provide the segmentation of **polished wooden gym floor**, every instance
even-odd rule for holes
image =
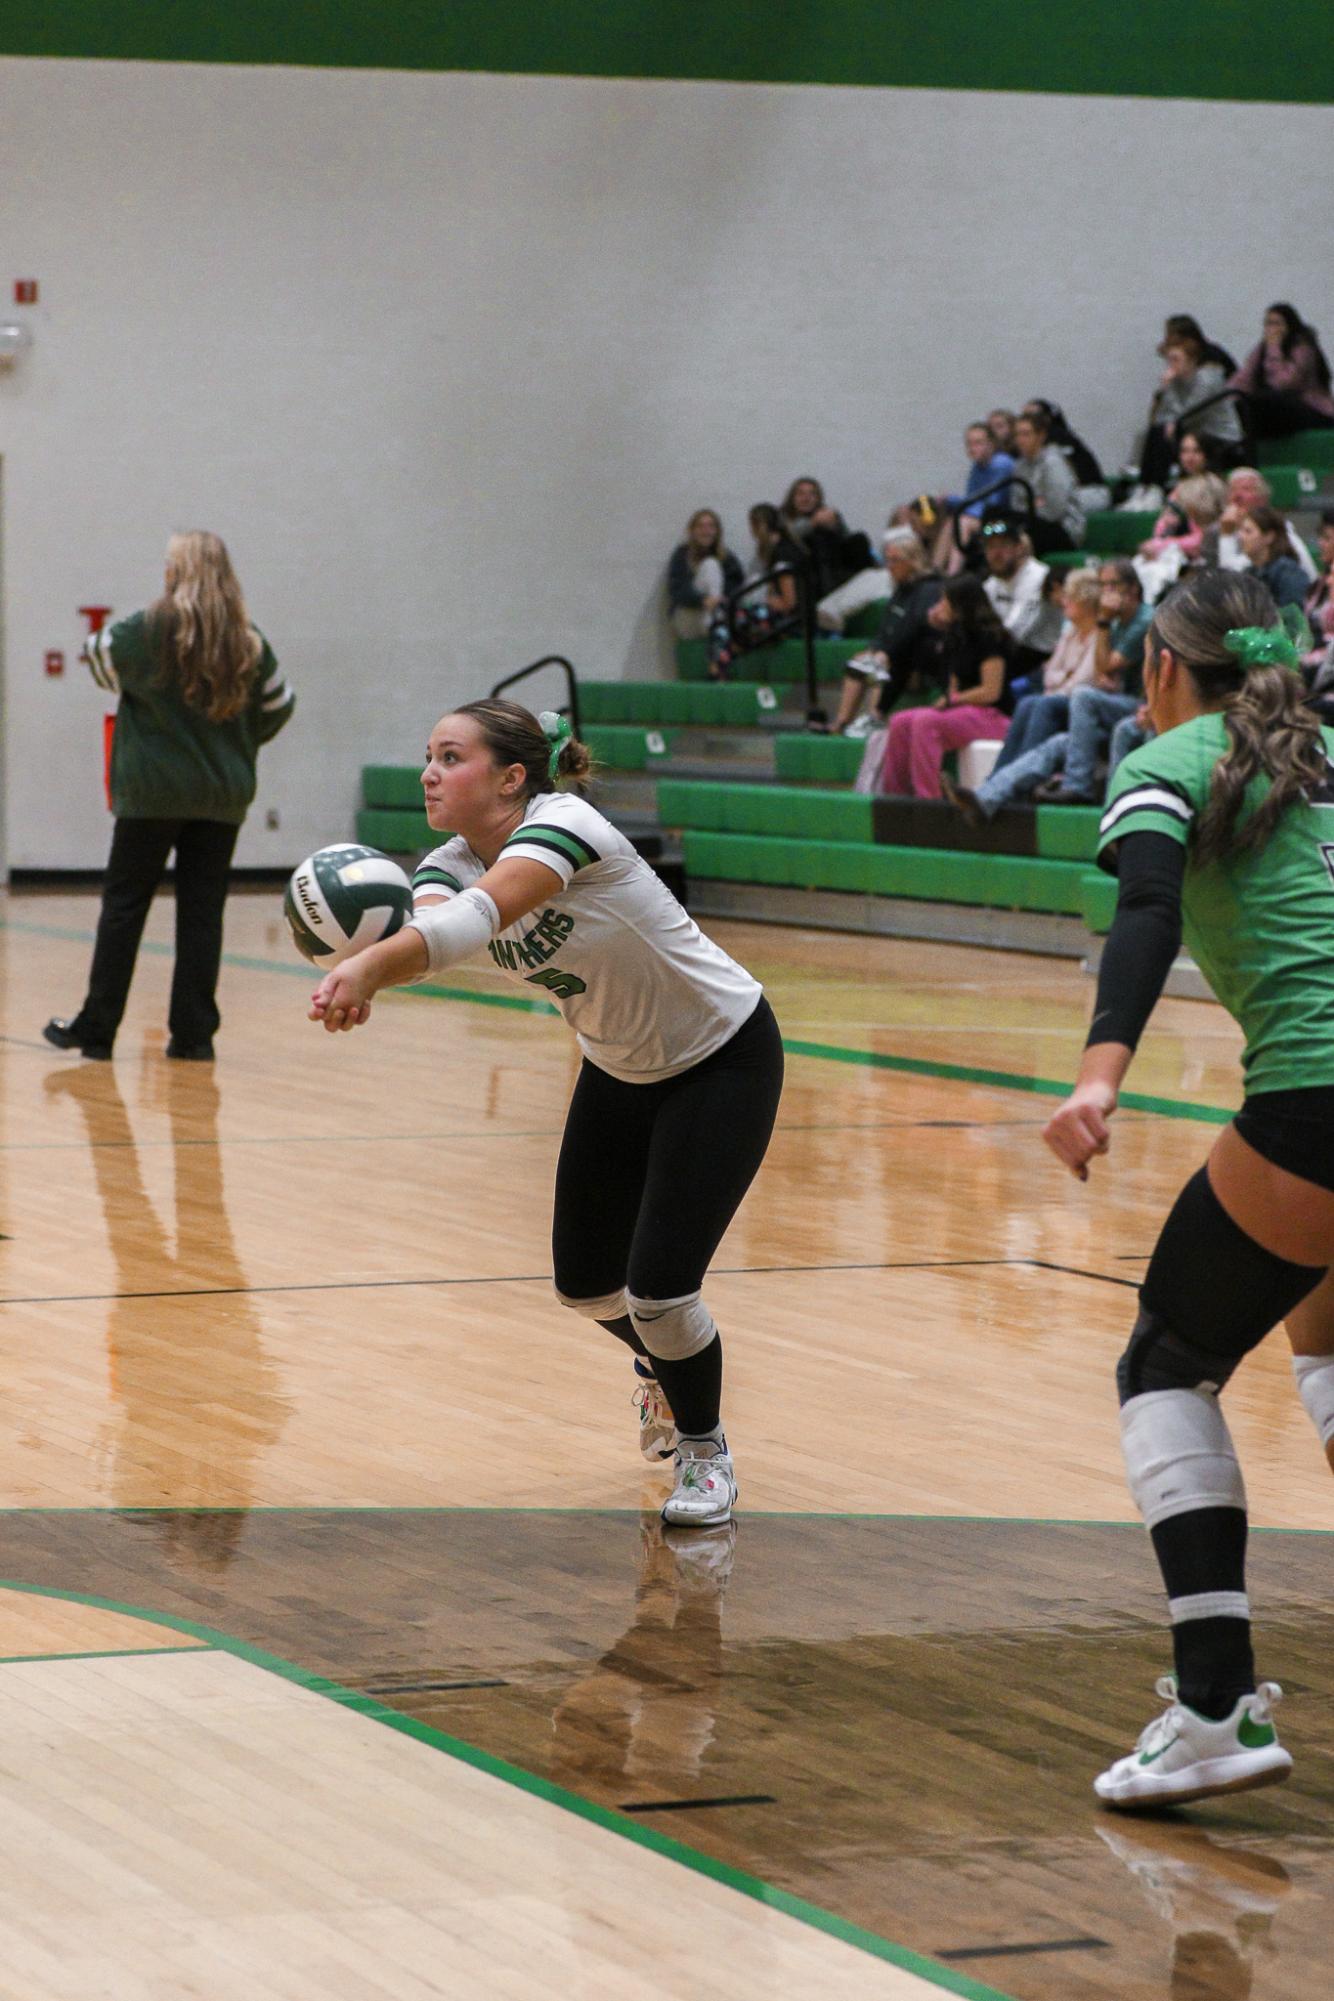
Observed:
[[[1040,1147],[1041,1121],[1077,1059],[1091,990],[1074,965],[972,950],[720,924],[716,934],[766,982],[790,1051],[781,1123],[760,1181],[721,1249],[708,1294],[728,1346],[728,1420],[744,1504],[734,1535],[664,1536],[655,1514],[665,1483],[638,1459],[628,1365],[549,1292],[549,1186],[576,1057],[562,1024],[482,968],[441,989],[382,998],[367,1031],[329,1038],[304,1018],[311,975],[293,956],[272,893],[231,902],[216,1066],[164,1061],[171,903],[157,905],[114,1064],[58,1056],[38,1030],[79,1003],[97,905],[89,896],[9,896],[0,917],[0,2001],[70,1997],[693,1996],[1009,1996],[1021,2001],[1308,2001],[1329,1991],[1326,1913],[1334,1890],[1334,1730],[1329,1707],[1334,1488],[1276,1338],[1243,1366],[1228,1396],[1257,1526],[1251,1562],[1262,1671],[1285,1684],[1281,1725],[1297,1767],[1289,1786],[1147,1819],[1098,1810],[1088,1782],[1155,1712],[1154,1678],[1170,1665],[1155,1574],[1121,1477],[1112,1373],[1162,1212],[1238,1099],[1237,1034],[1212,1005],[1164,1003],[1135,1069],[1112,1155],[1081,1188]]]

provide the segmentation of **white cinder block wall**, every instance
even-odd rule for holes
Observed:
[[[556,649],[599,678],[661,672],[661,567],[692,506],[715,504],[743,548],[745,507],[813,470],[855,525],[878,528],[891,501],[957,480],[965,419],[1037,392],[1059,400],[1108,463],[1122,461],[1153,382],[1162,315],[1186,309],[1239,349],[1271,297],[1288,297],[1334,337],[1334,287],[1319,228],[1334,157],[1334,109],[1096,98],[9,59],[0,64],[0,316],[27,320],[34,347],[0,388],[3,469],[4,833],[11,868],[99,865],[109,832],[100,786],[100,699],[82,669],[44,678],[45,649],[78,653],[83,602],[131,610],[156,594],[165,535],[176,526],[211,526],[230,541],[251,604],[300,690],[297,720],[261,764],[261,793],[237,859],[278,865],[350,830],[361,762],[414,758],[435,715],[537,654]],[[10,306],[17,277],[40,280],[38,308]]]

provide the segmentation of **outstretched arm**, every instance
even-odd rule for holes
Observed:
[[[1135,832],[1118,843],[1119,896],[1116,915],[1102,957],[1095,1010],[1074,1090],[1049,1120],[1042,1136],[1058,1157],[1080,1180],[1087,1180],[1089,1160],[1109,1150],[1108,1119],[1117,1106],[1120,1086],[1177,954],[1181,939],[1181,897],[1186,857],[1184,845],[1165,834]]]
[[[475,954],[494,936],[538,907],[564,886],[558,873],[527,857],[497,861],[472,887],[454,898],[421,898],[412,919],[401,931],[353,956],[324,977],[313,995],[308,1018],[320,1021],[330,1033],[362,1025],[369,1017],[371,1000],[383,987],[409,984]]]

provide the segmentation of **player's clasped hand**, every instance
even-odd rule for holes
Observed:
[[[369,1021],[372,990],[364,978],[358,977],[353,960],[325,975],[312,996],[309,1019],[321,1022],[328,1033],[346,1031]]]
[[[1116,1109],[1117,1093],[1109,1084],[1091,1081],[1078,1086],[1047,1123],[1043,1133],[1044,1140],[1065,1166],[1081,1181],[1088,1180],[1088,1164],[1094,1157],[1107,1154],[1110,1143],[1109,1115]]]

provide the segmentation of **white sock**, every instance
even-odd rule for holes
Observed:
[[[709,1457],[725,1453],[727,1449],[723,1427],[720,1423],[709,1431],[701,1434],[679,1434],[677,1449],[683,1451],[683,1456],[692,1458]]]

